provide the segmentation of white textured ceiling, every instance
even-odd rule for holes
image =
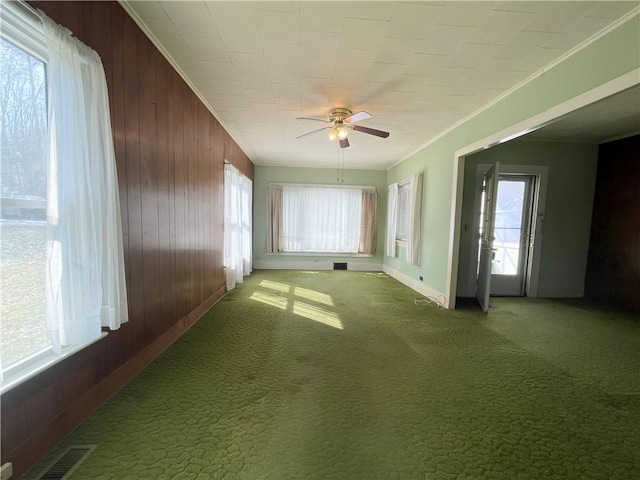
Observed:
[[[395,2],[361,1],[339,2],[202,1],[186,2],[133,1],[124,3],[188,79],[235,140],[256,165],[336,166],[343,152],[345,168],[385,169],[410,155],[434,137],[508,91],[638,6],[638,2],[557,2]],[[325,116],[334,107],[345,107],[355,111],[366,110],[374,116],[360,124],[392,133],[387,140],[357,132],[349,132],[350,147],[342,150],[323,133],[299,140],[294,137],[323,126],[316,122],[295,119],[299,116]]]

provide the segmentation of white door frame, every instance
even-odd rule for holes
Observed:
[[[507,175],[512,174],[537,176],[537,183],[534,192],[531,226],[531,231],[534,235],[534,247],[525,267],[526,274],[525,283],[527,285],[526,296],[537,297],[539,272],[541,257],[543,227],[545,210],[549,166],[515,165],[500,163],[500,175]],[[479,209],[482,190],[482,182],[484,174],[491,166],[491,164],[480,164],[476,165],[475,180],[474,207],[472,226],[473,235],[468,246],[471,252],[467,277],[467,292],[475,292],[477,275],[478,249],[478,239],[474,232],[479,232]]]
[[[454,156],[451,211],[450,216],[447,277],[445,308],[455,308],[460,240],[464,173],[466,156],[519,137],[545,126],[576,110],[639,84],[640,68],[638,68],[551,108],[455,151]]]

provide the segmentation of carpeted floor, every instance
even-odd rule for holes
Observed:
[[[491,299],[495,306],[488,315],[469,309],[452,311],[413,303],[418,294],[382,273],[344,272],[257,271],[221,301],[183,337],[61,444],[27,478],[33,479],[69,444],[98,444],[97,448],[70,478],[75,479],[320,479],[374,480],[379,479],[638,479],[640,464],[640,321],[632,316],[599,309],[585,309],[581,303],[530,299]]]

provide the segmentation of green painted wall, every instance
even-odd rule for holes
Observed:
[[[507,170],[509,165],[548,166],[548,172],[545,215],[543,230],[542,248],[538,287],[538,296],[553,297],[582,296],[583,292],[588,252],[598,153],[598,145],[520,141],[511,141],[467,157],[465,169],[462,224],[469,226],[473,224],[476,168],[478,164],[490,164],[500,161],[502,171]],[[463,229],[461,233],[459,263],[458,296],[475,296],[475,291],[470,292],[462,287],[466,284],[470,260],[476,260],[469,247],[473,233],[471,228]],[[477,256],[477,240],[474,252]]]
[[[640,67],[640,18],[635,17],[564,61],[502,100],[422,149],[388,171],[387,183],[399,181],[416,171],[423,171],[425,175],[423,198],[423,227],[421,265],[415,268],[398,258],[383,257],[385,264],[415,279],[420,275],[424,275],[424,284],[436,290],[445,293],[447,282],[448,246],[451,221],[452,200],[451,195],[455,151],[502,130]]]
[[[386,180],[387,172],[380,170],[345,170],[340,176],[342,181],[338,181],[338,169],[279,167],[256,165],[254,171],[254,192],[253,259],[255,267],[259,268],[261,262],[337,262],[377,264],[382,265],[387,198]],[[335,185],[359,185],[376,187],[378,194],[378,221],[376,254],[372,257],[343,257],[275,254],[267,255],[264,248],[266,235],[266,190],[269,183],[309,183]]]

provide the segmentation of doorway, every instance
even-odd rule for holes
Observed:
[[[530,251],[533,247],[534,243],[532,235],[532,213],[534,209],[534,194],[537,176],[533,175],[511,174],[503,173],[499,175],[493,225],[493,235],[490,294],[496,296],[525,296],[526,273],[529,266]],[[481,229],[479,239],[483,235]],[[484,222],[480,221],[481,228]]]
[[[475,192],[472,209],[473,215],[468,238],[469,251],[467,276],[465,281],[469,293],[477,298],[484,311],[488,310],[489,296],[537,296],[542,244],[548,173],[548,166],[521,164],[496,164],[480,163],[475,166]],[[495,182],[494,202],[488,202],[484,186],[487,175],[493,171]],[[487,211],[494,212],[491,218],[484,216]]]

